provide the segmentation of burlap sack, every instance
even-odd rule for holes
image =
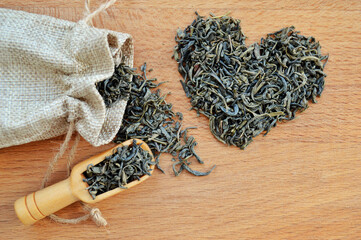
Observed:
[[[114,71],[114,66],[122,62],[133,67],[133,48],[132,37],[128,34],[90,27],[83,21],[75,23],[46,16],[6,9],[0,9],[0,148],[46,139],[64,134],[67,130],[70,122],[74,121],[76,130],[90,143],[95,146],[106,144],[112,140],[120,127],[127,101],[121,101],[107,109],[101,97],[95,87],[95,83],[110,77]]]

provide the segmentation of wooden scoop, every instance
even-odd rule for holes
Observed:
[[[87,183],[83,181],[84,176],[83,174],[89,164],[93,164],[94,166],[105,159],[105,157],[113,154],[117,148],[134,144],[132,139],[124,142],[104,152],[79,163],[73,168],[70,177],[62,181],[43,189],[18,199],[14,205],[16,213],[21,222],[26,225],[30,225],[43,218],[75,202],[80,200],[87,203],[95,203],[105,199],[126,190],[127,189],[118,188],[114,189],[99,195],[98,194],[94,200],[86,189],[88,187]],[[141,144],[141,148],[149,152],[154,162],[154,158],[148,144],[135,138],[137,146]],[[138,180],[132,181],[124,187],[130,188],[146,180],[150,175],[143,175],[138,182]],[[154,170],[154,165],[150,165],[150,168]]]

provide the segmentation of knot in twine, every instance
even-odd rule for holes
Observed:
[[[91,219],[95,222],[97,226],[106,226],[107,224],[106,218],[105,220],[103,217],[101,211],[97,208],[92,208],[90,211],[89,216],[90,214]]]

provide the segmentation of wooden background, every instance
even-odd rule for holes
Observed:
[[[49,161],[63,140],[63,136],[53,139],[0,149],[0,239],[71,239],[75,238],[116,239],[361,239],[361,96],[360,92],[361,38],[361,1],[305,1],[242,1],[238,0],[226,1],[201,0],[165,1],[123,0],[117,3],[94,21],[95,26],[132,34],[135,41],[135,66],[139,67],[145,60],[154,71],[150,74],[162,81],[170,81],[162,86],[164,92],[171,91],[168,101],[174,103],[174,110],[184,112],[184,126],[198,126],[192,133],[199,143],[197,147],[199,154],[207,163],[203,166],[194,163],[193,168],[205,170],[217,163],[217,167],[209,177],[195,177],[185,172],[175,178],[171,169],[170,156],[163,155],[161,165],[166,171],[165,176],[158,171],[148,180],[135,188],[96,204],[110,224],[105,228],[97,228],[90,220],[78,225],[60,225],[45,219],[32,226],[23,226],[14,213],[13,204],[16,199],[38,189]],[[259,136],[244,151],[221,144],[211,135],[206,117],[196,117],[195,111],[188,111],[190,104],[181,87],[176,62],[171,59],[175,34],[177,27],[185,27],[193,21],[196,9],[202,16],[212,12],[218,15],[231,11],[231,16],[241,19],[242,28],[250,45],[266,34],[292,24],[305,35],[313,35],[321,42],[323,53],[330,53],[330,59],[325,71],[328,75],[325,90],[317,104],[310,104],[310,108],[288,123],[280,124],[265,137]],[[15,9],[76,21],[83,17],[83,1],[1,0],[0,7]],[[77,162],[108,148],[113,144],[95,148],[82,139],[77,154]],[[58,213],[64,217],[75,217],[82,214],[80,204],[74,204]],[[61,159],[52,182],[65,178],[65,159]],[[100,2],[92,1],[93,10]]]

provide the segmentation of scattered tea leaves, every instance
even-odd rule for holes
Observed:
[[[175,175],[179,175],[183,170],[185,170],[196,176],[201,176],[208,175],[214,168],[205,173],[197,171],[191,170],[189,166],[191,163],[191,158],[194,157],[200,163],[204,163],[195,152],[194,148],[197,144],[193,136],[188,136],[187,130],[191,128],[182,129],[182,124],[183,114],[172,112],[172,104],[166,102],[166,98],[167,94],[162,95],[159,89],[152,91],[152,89],[157,88],[161,83],[155,83],[156,78],[148,79],[146,75],[146,63],[141,68],[142,74],[137,74],[133,72],[133,76],[131,84],[131,89],[128,102],[123,119],[122,125],[114,141],[117,143],[136,138],[145,141],[151,149],[155,157],[157,168],[164,172],[159,165],[159,156],[163,153],[168,153],[177,158],[177,164],[181,166],[179,170],[174,169]]]

